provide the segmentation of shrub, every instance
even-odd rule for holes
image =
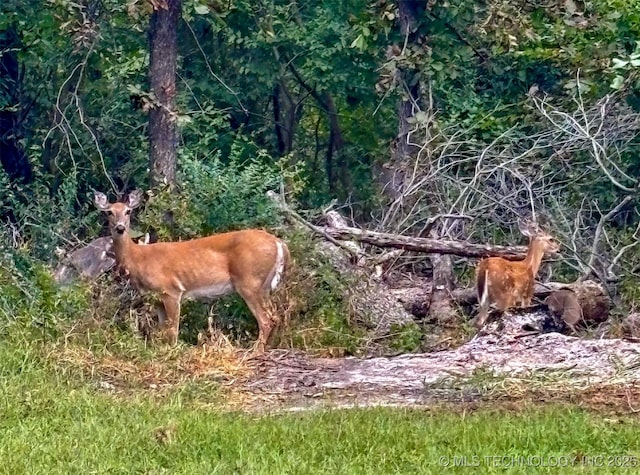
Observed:
[[[151,197],[139,218],[142,225],[148,228],[154,228],[162,240],[181,238],[192,238],[217,232],[254,227],[275,227],[279,222],[279,216],[273,204],[266,195],[267,191],[278,187],[282,178],[279,170],[274,166],[266,165],[263,160],[255,159],[244,161],[233,157],[228,164],[224,164],[218,157],[204,162],[183,156],[180,161],[179,190],[177,194],[165,190]]]
[[[36,330],[44,337],[57,335],[60,321],[68,322],[86,315],[90,306],[89,287],[81,283],[62,289],[57,286],[48,268],[42,263],[23,250],[11,248],[4,243],[8,242],[6,229],[1,227],[0,232],[0,271],[0,332],[5,333],[14,325],[19,324],[26,329]]]
[[[293,257],[293,261],[285,281],[284,291],[284,304],[278,305],[278,312],[284,319],[278,331],[276,343],[280,346],[310,350],[324,350],[333,355],[356,354],[361,352],[366,332],[351,320],[348,298],[348,290],[352,283],[344,276],[340,274],[327,262],[327,258],[317,249],[314,242],[306,231],[297,231],[287,237],[289,248]]]

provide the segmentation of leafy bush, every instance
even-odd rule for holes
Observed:
[[[361,353],[365,331],[357,326],[351,319],[347,295],[351,282],[339,273],[327,262],[327,258],[319,251],[307,232],[299,231],[287,237],[288,246],[294,259],[285,280],[285,305],[278,305],[278,311],[283,320],[278,331],[275,343],[283,347],[328,351],[331,355],[354,354]]]
[[[390,332],[391,335],[389,343],[389,348],[401,353],[407,353],[419,351],[422,341],[423,333],[418,324],[414,323],[403,325],[391,325]]]
[[[28,186],[22,185],[7,187],[2,186],[7,177],[0,171],[0,215],[6,219],[0,227],[0,331],[4,332],[18,322],[25,328],[37,329],[47,335],[55,335],[58,330],[58,323],[82,317],[90,307],[89,288],[81,283],[61,290],[54,281],[48,262],[53,260],[55,249],[69,242],[71,237],[87,233],[86,218],[77,213],[77,183],[72,175],[60,182],[57,191],[53,192],[37,181]]]
[[[191,238],[235,229],[273,227],[279,223],[278,215],[272,202],[266,196],[267,191],[278,187],[281,179],[279,170],[257,158],[243,162],[232,156],[228,164],[224,164],[218,157],[205,161],[184,157],[180,158],[179,193],[171,193],[167,189],[151,197],[139,218],[143,226],[156,229],[161,240],[180,238]]]
[[[57,335],[60,321],[71,321],[83,317],[91,306],[89,288],[81,283],[62,289],[57,286],[48,268],[42,263],[34,259],[25,251],[13,249],[3,243],[8,243],[6,229],[0,227],[0,261],[0,333],[6,333],[13,326],[17,324],[24,328],[35,330],[44,337]]]

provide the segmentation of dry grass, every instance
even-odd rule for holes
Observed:
[[[603,414],[631,414],[640,412],[640,382],[630,382],[621,378],[611,378],[608,382],[594,383],[580,375],[576,375],[569,371],[547,371],[532,372],[519,376],[495,376],[488,372],[479,371],[470,378],[446,378],[426,387],[426,391],[437,390],[448,392],[452,395],[450,400],[458,399],[456,395],[466,395],[466,402],[461,405],[466,410],[486,407],[517,408],[530,405],[569,404],[593,410]]]
[[[238,379],[247,378],[252,371],[249,362],[252,356],[251,351],[235,348],[221,332],[211,328],[201,339],[197,346],[179,345],[174,347],[161,346],[153,347],[145,347],[146,352],[138,351],[123,351],[121,347],[107,345],[86,345],[84,341],[74,341],[71,337],[46,347],[46,358],[54,364],[61,372],[80,374],[83,379],[93,380],[102,388],[124,395],[135,392],[149,391],[157,395],[161,395],[172,389],[197,381],[217,382],[221,387],[232,385]],[[138,341],[139,347],[144,343]]]

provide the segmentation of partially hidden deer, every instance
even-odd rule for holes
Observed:
[[[181,302],[183,298],[209,300],[235,291],[242,297],[258,323],[259,333],[254,350],[263,352],[268,343],[270,335],[278,320],[267,308],[269,293],[276,288],[282,279],[290,258],[287,245],[276,237],[262,230],[252,229],[223,233],[186,241],[172,242],[163,242],[141,245],[134,243],[129,234],[131,211],[139,206],[143,194],[136,189],[122,202],[110,203],[104,193],[96,192],[93,199],[96,207],[108,215],[109,226],[118,267],[129,277],[133,286],[141,291],[151,291],[159,293],[165,310],[160,313],[160,329],[167,343],[175,344],[178,338]]]
[[[559,245],[552,236],[542,231],[535,225],[529,223],[520,226],[521,232],[530,239],[526,257],[522,260],[512,261],[499,257],[491,257],[481,260],[476,268],[476,288],[479,305],[479,310],[474,322],[475,328],[481,328],[485,323],[488,316],[489,307],[493,305],[503,312],[509,308],[516,306],[525,307],[530,306],[534,293],[534,281],[545,253],[556,254],[560,249]]]

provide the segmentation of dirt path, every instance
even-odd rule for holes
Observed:
[[[574,394],[599,393],[604,388],[615,388],[628,396],[629,405],[640,403],[640,392],[635,388],[640,382],[640,344],[619,339],[589,340],[552,333],[523,336],[521,331],[507,333],[477,336],[457,349],[431,353],[365,359],[355,358],[314,358],[303,354],[275,350],[252,362],[253,374],[241,384],[241,390],[252,396],[255,407],[271,407],[275,405],[293,410],[319,406],[382,405],[426,405],[444,401],[470,401],[490,397],[516,397],[532,393],[551,395],[555,393]]]

